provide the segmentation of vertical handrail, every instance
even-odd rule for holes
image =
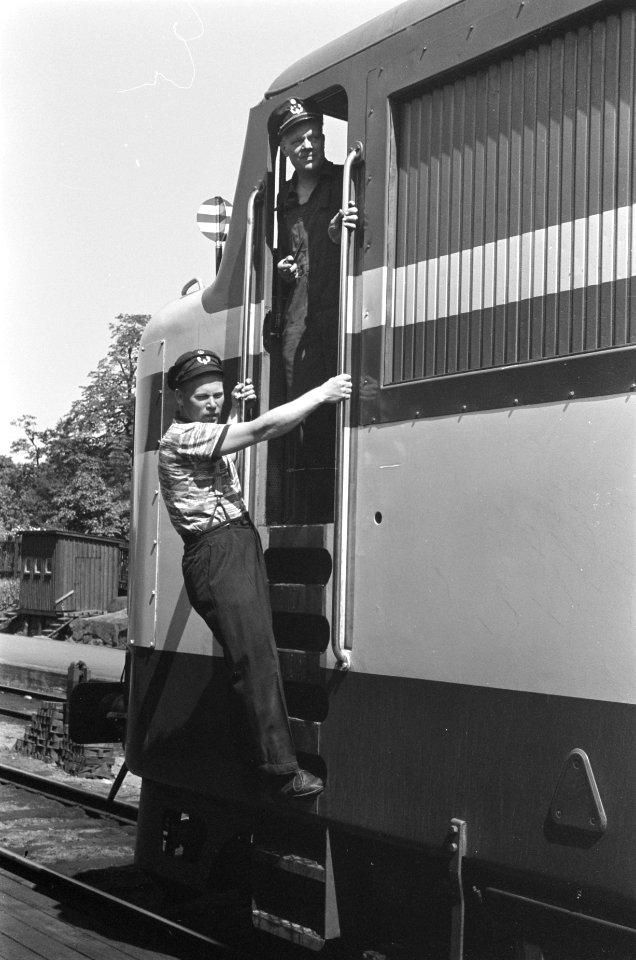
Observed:
[[[250,354],[253,347],[253,332],[251,295],[254,254],[254,218],[256,204],[264,192],[264,181],[259,181],[249,196],[247,207],[245,248],[241,349],[239,381],[244,382],[248,375]],[[241,453],[239,470],[244,501],[250,514],[253,515],[251,472],[251,447],[246,447]],[[241,420],[245,415],[244,403],[241,403]]]
[[[332,604],[332,650],[340,668],[346,671],[352,665],[349,651],[345,649],[347,616],[348,582],[349,494],[351,468],[350,461],[350,400],[337,405],[336,438],[336,471],[334,529],[334,558]],[[347,360],[347,346],[354,331],[349,307],[349,244],[351,231],[343,226],[341,237],[338,360],[338,372],[345,372]],[[342,212],[348,209],[351,193],[351,173],[353,166],[363,159],[363,144],[358,141],[348,154],[343,169]]]

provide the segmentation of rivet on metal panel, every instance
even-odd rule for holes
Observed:
[[[632,391],[636,390],[636,383],[632,383],[630,386],[630,391]]]
[[[514,398],[513,403],[514,405],[518,405],[519,404],[519,400],[518,398]]]
[[[465,404],[464,403],[461,407],[461,411],[464,412],[467,410],[467,405]]]
[[[143,345],[141,348],[142,353],[143,352],[145,352],[145,348]]]
[[[469,27],[468,33],[467,35],[467,39],[469,38],[474,29],[474,25],[471,24]]]
[[[162,349],[165,344],[165,339],[162,339],[160,342],[160,347],[161,345]]]
[[[372,116],[374,112],[374,108],[370,108],[368,112],[368,116],[370,117]]]
[[[416,418],[420,416],[420,411],[418,410],[415,411],[415,416]]]
[[[427,52],[427,48],[425,45],[422,49],[419,59],[421,60],[426,52]]]
[[[158,396],[161,397],[163,395],[163,391],[164,390],[160,389],[158,391]]]
[[[373,176],[371,175],[370,174],[367,178],[367,183],[371,183],[373,179]]]
[[[152,590],[150,596],[151,601],[153,601],[156,596],[156,591],[154,590]]]
[[[570,392],[569,390],[569,396],[570,398],[574,398],[575,397],[575,393],[572,389]]]

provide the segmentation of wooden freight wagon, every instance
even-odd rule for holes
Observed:
[[[104,612],[114,598],[126,592],[124,573],[127,563],[128,546],[124,541],[54,529],[21,531],[17,536],[20,546],[20,566],[21,572],[18,619],[24,629],[31,633],[47,632],[58,627],[66,620],[81,613]]]

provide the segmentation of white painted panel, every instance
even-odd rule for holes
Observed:
[[[491,412],[370,428],[360,432],[357,501],[354,664],[356,670],[580,697],[636,702],[636,398],[632,395]]]

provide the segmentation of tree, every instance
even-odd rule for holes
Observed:
[[[123,452],[128,456],[132,455],[134,419],[134,391],[140,338],[149,316],[127,315],[118,315],[115,322],[110,324],[111,342],[107,356],[100,361],[96,370],[89,374],[89,384],[83,388],[81,398],[72,405],[69,417],[77,436],[91,438],[94,448],[107,457],[114,452]]]
[[[36,426],[36,418],[31,415],[23,415],[11,422],[11,425],[23,429],[24,436],[13,442],[11,446],[11,451],[17,453],[24,453],[28,461],[39,467],[40,460],[46,448],[48,431],[39,431]]]
[[[20,502],[29,512],[30,523],[20,525],[53,526],[94,535],[128,537],[130,484],[133,451],[134,393],[139,342],[149,316],[121,314],[109,325],[111,340],[107,355],[89,375],[80,397],[52,429],[39,431],[34,416],[24,415],[14,422],[21,427],[25,435],[11,445],[12,452],[25,454],[27,460],[21,477],[24,487]],[[0,484],[0,524],[14,528],[10,507],[3,503]]]
[[[30,522],[30,515],[27,493],[31,491],[30,472],[26,465],[16,464],[8,457],[0,454],[0,539],[5,539],[16,529],[29,526]]]
[[[53,497],[54,516],[56,525],[63,529],[101,536],[123,536],[127,533],[129,513],[128,502],[120,497],[114,497],[112,487],[108,486],[100,472],[100,464],[97,458],[86,460],[68,483],[57,489]]]

